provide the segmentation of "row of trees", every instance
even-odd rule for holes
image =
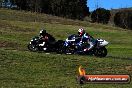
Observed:
[[[84,18],[85,16],[89,15],[89,8],[87,6],[87,0],[11,0],[12,3],[16,4],[19,8],[19,9],[31,11],[36,12],[41,12],[54,15],[64,17],[75,19],[80,19],[80,20]]]
[[[57,16],[65,17],[67,18],[83,20],[85,16],[89,16],[90,12],[89,13],[89,8],[87,6],[87,0],[10,0],[14,5],[15,3],[18,7],[18,9],[30,11],[34,12],[38,12],[42,13],[51,14]],[[114,19],[114,24],[117,26],[124,28],[132,29],[132,11],[128,10],[124,10],[126,11],[120,11],[115,14]],[[94,22],[106,24],[108,23],[111,17],[111,15],[110,10],[107,10],[103,8],[98,8],[91,13],[91,18],[92,22]],[[8,2],[9,0],[5,0],[5,2]]]
[[[119,10],[119,11],[115,13],[114,18],[113,16],[115,26],[116,26],[126,29],[131,29],[132,31],[132,10],[131,9],[127,10],[123,9],[125,10]],[[110,10],[107,10],[103,8],[98,8],[91,13],[91,18],[92,22],[94,22],[106,24],[108,23],[111,17],[111,14]]]
[[[116,26],[123,28],[132,29],[132,10],[124,10],[117,12],[114,17],[114,22]]]

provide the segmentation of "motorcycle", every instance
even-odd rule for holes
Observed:
[[[94,45],[92,49],[88,51],[84,51],[85,48],[89,46],[90,45],[86,42],[83,42],[81,45],[80,41],[80,37],[76,36],[78,35],[72,34],[74,35],[70,35],[65,41],[64,46],[63,44],[63,49],[60,50],[62,50],[61,53],[70,54],[81,54],[90,55],[94,55],[98,57],[105,57],[107,54],[107,49],[104,47],[107,46],[109,42],[105,41],[107,40],[99,39],[95,39],[92,37],[91,36],[91,40],[93,44]]]
[[[28,48],[29,50],[34,52],[39,51],[52,52],[56,52],[61,48],[59,47],[63,46],[64,41],[63,40],[59,40],[51,43],[46,41],[43,41],[40,37],[36,36],[34,37],[33,37],[28,45]]]

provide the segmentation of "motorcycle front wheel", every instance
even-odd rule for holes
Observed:
[[[38,51],[38,47],[34,46],[36,45],[28,44],[28,48],[29,50],[34,52]]]
[[[107,49],[104,47],[100,47],[102,48],[95,49],[94,54],[95,56],[100,57],[105,57],[107,54]]]

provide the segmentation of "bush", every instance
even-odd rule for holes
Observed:
[[[114,17],[114,23],[116,26],[126,29],[124,28],[128,29],[132,29],[132,11],[130,10],[123,10],[118,12],[117,12]]]
[[[94,10],[91,15],[91,19],[93,23],[94,22],[106,24],[108,23],[111,15],[109,10],[107,10],[103,8],[99,8],[95,10]]]

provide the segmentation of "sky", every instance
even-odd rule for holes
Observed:
[[[97,7],[101,7],[106,9],[110,9],[108,10],[113,9],[123,8],[132,7],[132,0],[88,0],[87,3],[88,6],[90,11],[92,11],[96,9]]]

